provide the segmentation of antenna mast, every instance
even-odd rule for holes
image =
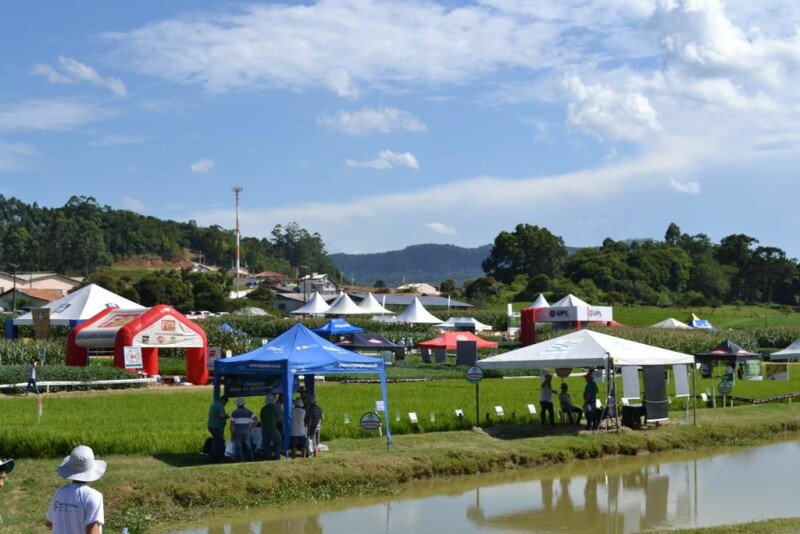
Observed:
[[[240,231],[239,216],[240,194],[243,190],[242,186],[237,185],[231,188],[235,194],[236,210],[235,230],[236,240],[235,272],[234,281],[235,288],[237,299],[239,296],[239,285],[238,281],[240,274],[240,240],[241,236]]]

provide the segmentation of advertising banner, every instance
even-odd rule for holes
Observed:
[[[123,350],[125,369],[143,369],[143,363],[141,347],[129,346],[125,346]]]
[[[33,324],[35,339],[40,340],[46,340],[49,338],[50,326],[50,308],[37,308],[32,311]]]

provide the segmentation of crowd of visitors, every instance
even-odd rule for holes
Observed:
[[[582,408],[574,404],[567,382],[561,382],[558,397],[561,416],[561,420],[566,423],[579,425],[585,414],[586,420],[586,430],[597,430],[603,416],[603,409],[597,405],[598,387],[594,380],[593,370],[589,370],[584,376],[585,380],[585,386],[583,390],[583,399]],[[540,416],[542,425],[555,425],[555,413],[553,399],[554,392],[552,382],[553,375],[547,372],[540,387]]]
[[[224,395],[212,402],[209,408],[207,427],[211,436],[207,442],[207,450],[213,462],[221,462],[228,458],[237,462],[252,461],[258,458],[269,460],[279,460],[284,452],[283,448],[285,431],[289,431],[289,454],[290,458],[317,456],[320,449],[320,434],[323,417],[323,411],[313,395],[309,395],[303,386],[298,391],[298,396],[292,400],[292,418],[286,425],[283,420],[283,401],[281,395],[269,394],[265,396],[265,402],[258,415],[248,408],[244,397],[236,398],[236,408],[228,415],[225,410],[228,398]],[[224,437],[226,425],[229,427],[230,437],[227,444]]]

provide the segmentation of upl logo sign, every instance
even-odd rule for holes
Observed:
[[[550,310],[549,315],[553,318],[565,317],[569,317],[570,313],[569,310]]]

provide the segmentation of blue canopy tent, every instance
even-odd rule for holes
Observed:
[[[337,318],[329,320],[324,326],[313,329],[315,333],[329,337],[333,335],[356,333],[364,332],[364,328],[357,327],[352,325],[343,319]]]
[[[299,323],[268,343],[250,352],[230,358],[216,359],[214,366],[214,399],[219,398],[223,377],[235,377],[255,379],[265,386],[268,377],[279,377],[281,390],[284,394],[284,420],[288,430],[293,408],[291,401],[294,393],[294,377],[304,375],[306,388],[310,395],[314,394],[314,375],[369,373],[379,375],[385,412],[389,414],[384,359],[365,356],[340,347],[319,336],[300,323]],[[254,387],[246,390],[242,395],[262,395],[264,391]],[[388,417],[386,417],[387,448],[390,448],[392,440],[389,425]],[[288,432],[283,436],[284,450],[288,453],[290,437]],[[226,393],[230,392],[226,383]]]

